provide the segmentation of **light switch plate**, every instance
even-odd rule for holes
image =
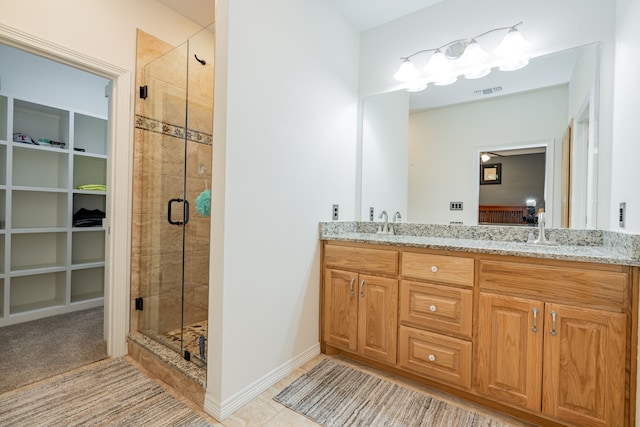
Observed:
[[[450,210],[463,210],[463,202],[450,202]]]

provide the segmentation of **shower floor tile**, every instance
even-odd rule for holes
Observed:
[[[166,338],[177,345],[179,345],[181,333],[183,337],[183,349],[188,351],[193,355],[199,357],[200,353],[199,346],[199,337],[204,335],[205,341],[205,361],[207,354],[207,320],[194,323],[185,326],[182,330],[178,328],[165,334]]]

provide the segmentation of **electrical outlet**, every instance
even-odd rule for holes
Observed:
[[[370,207],[369,210],[369,219],[370,221],[374,221],[374,207]]]
[[[463,202],[450,202],[450,210],[463,210]]]
[[[626,210],[626,202],[622,202],[620,203],[619,212],[619,225],[621,228],[625,228]]]
[[[334,203],[332,213],[332,218],[334,221],[338,220],[339,216],[339,205]]]

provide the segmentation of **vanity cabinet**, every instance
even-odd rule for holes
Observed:
[[[365,360],[391,371],[538,424],[581,426],[634,426],[636,388],[638,285],[640,269],[636,267],[525,257],[334,241],[324,241],[322,263],[321,335],[323,352],[339,353]]]
[[[398,279],[379,276],[385,274],[397,274],[397,251],[331,246],[325,248],[325,265],[339,268],[326,268],[324,274],[324,329],[324,339],[327,344],[350,351],[356,352],[364,356],[392,365],[396,363],[397,331]],[[350,271],[338,269],[342,267],[354,268]]]
[[[398,366],[411,372],[468,389],[471,387],[472,349],[472,331],[474,260],[470,258],[407,252],[402,252],[402,278],[408,277],[422,280],[402,280],[400,284]]]
[[[588,270],[483,260],[480,264],[477,353],[476,362],[478,392],[499,400],[524,407],[572,424],[595,426],[623,426],[624,414],[626,319],[625,308],[628,277],[625,272]],[[516,293],[526,298],[511,295]]]

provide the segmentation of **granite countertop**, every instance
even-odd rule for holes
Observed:
[[[556,240],[558,244],[546,246],[526,243],[529,233],[533,232],[537,238],[537,229],[524,227],[446,226],[410,224],[398,224],[396,235],[376,234],[377,223],[320,223],[320,240],[339,241],[447,250],[463,252],[507,255],[610,264],[640,266],[640,236],[594,230],[548,230],[545,234],[548,239]]]

